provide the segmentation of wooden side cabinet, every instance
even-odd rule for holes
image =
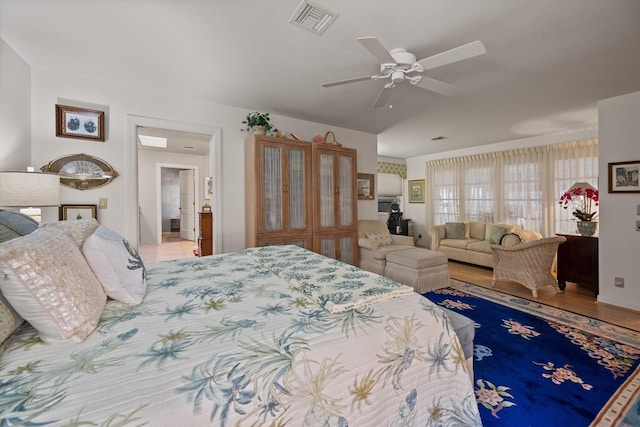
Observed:
[[[567,281],[586,287],[592,288],[595,296],[597,296],[599,292],[598,241],[598,237],[588,237],[579,235],[557,234],[566,238],[566,242],[559,245],[557,256],[557,278],[561,289],[565,290]]]
[[[198,245],[199,255],[202,256],[213,255],[212,227],[212,212],[199,212],[199,230]]]

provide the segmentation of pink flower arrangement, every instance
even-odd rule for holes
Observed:
[[[313,142],[316,143],[320,144],[325,142],[325,138],[324,137],[320,135],[317,135],[313,137]]]
[[[575,183],[570,189],[561,196],[559,203],[565,210],[572,203],[575,207],[575,208],[572,214],[580,220],[583,221],[589,221],[593,220],[597,212],[592,210],[599,205],[598,190],[587,183]]]

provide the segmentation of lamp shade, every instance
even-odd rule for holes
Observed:
[[[586,182],[576,182],[566,191],[568,192],[572,192],[577,189],[580,189],[582,194],[584,194],[587,189],[589,189],[595,192],[598,190]]]
[[[33,172],[4,171],[0,173],[0,207],[34,207],[59,206],[60,202],[60,180],[58,175],[52,174]]]

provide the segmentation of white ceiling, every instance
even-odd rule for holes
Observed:
[[[0,0],[0,36],[33,67],[67,73],[233,106],[379,134],[378,155],[406,158],[436,152],[597,126],[597,100],[640,90],[640,0],[311,0],[339,15],[334,24],[320,37],[287,22],[300,0]],[[391,95],[392,108],[371,108],[384,82],[371,80],[324,89],[321,83],[378,73],[378,61],[355,40],[363,36],[376,36],[386,48],[405,47],[420,59],[475,40],[483,41],[488,54],[425,72],[428,76],[460,87],[456,97],[447,98],[404,83]],[[430,141],[436,136],[448,136],[444,141]]]

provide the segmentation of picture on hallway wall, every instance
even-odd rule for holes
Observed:
[[[409,180],[408,185],[409,185],[408,192],[409,203],[425,203],[425,195],[424,190],[425,182],[424,178],[419,180]]]
[[[55,108],[56,112],[56,136],[65,138],[86,139],[101,141],[105,141],[105,113],[101,111],[56,104]]]
[[[640,160],[638,161],[634,161],[611,163],[608,164],[608,193],[640,193],[639,170],[640,172]]]

